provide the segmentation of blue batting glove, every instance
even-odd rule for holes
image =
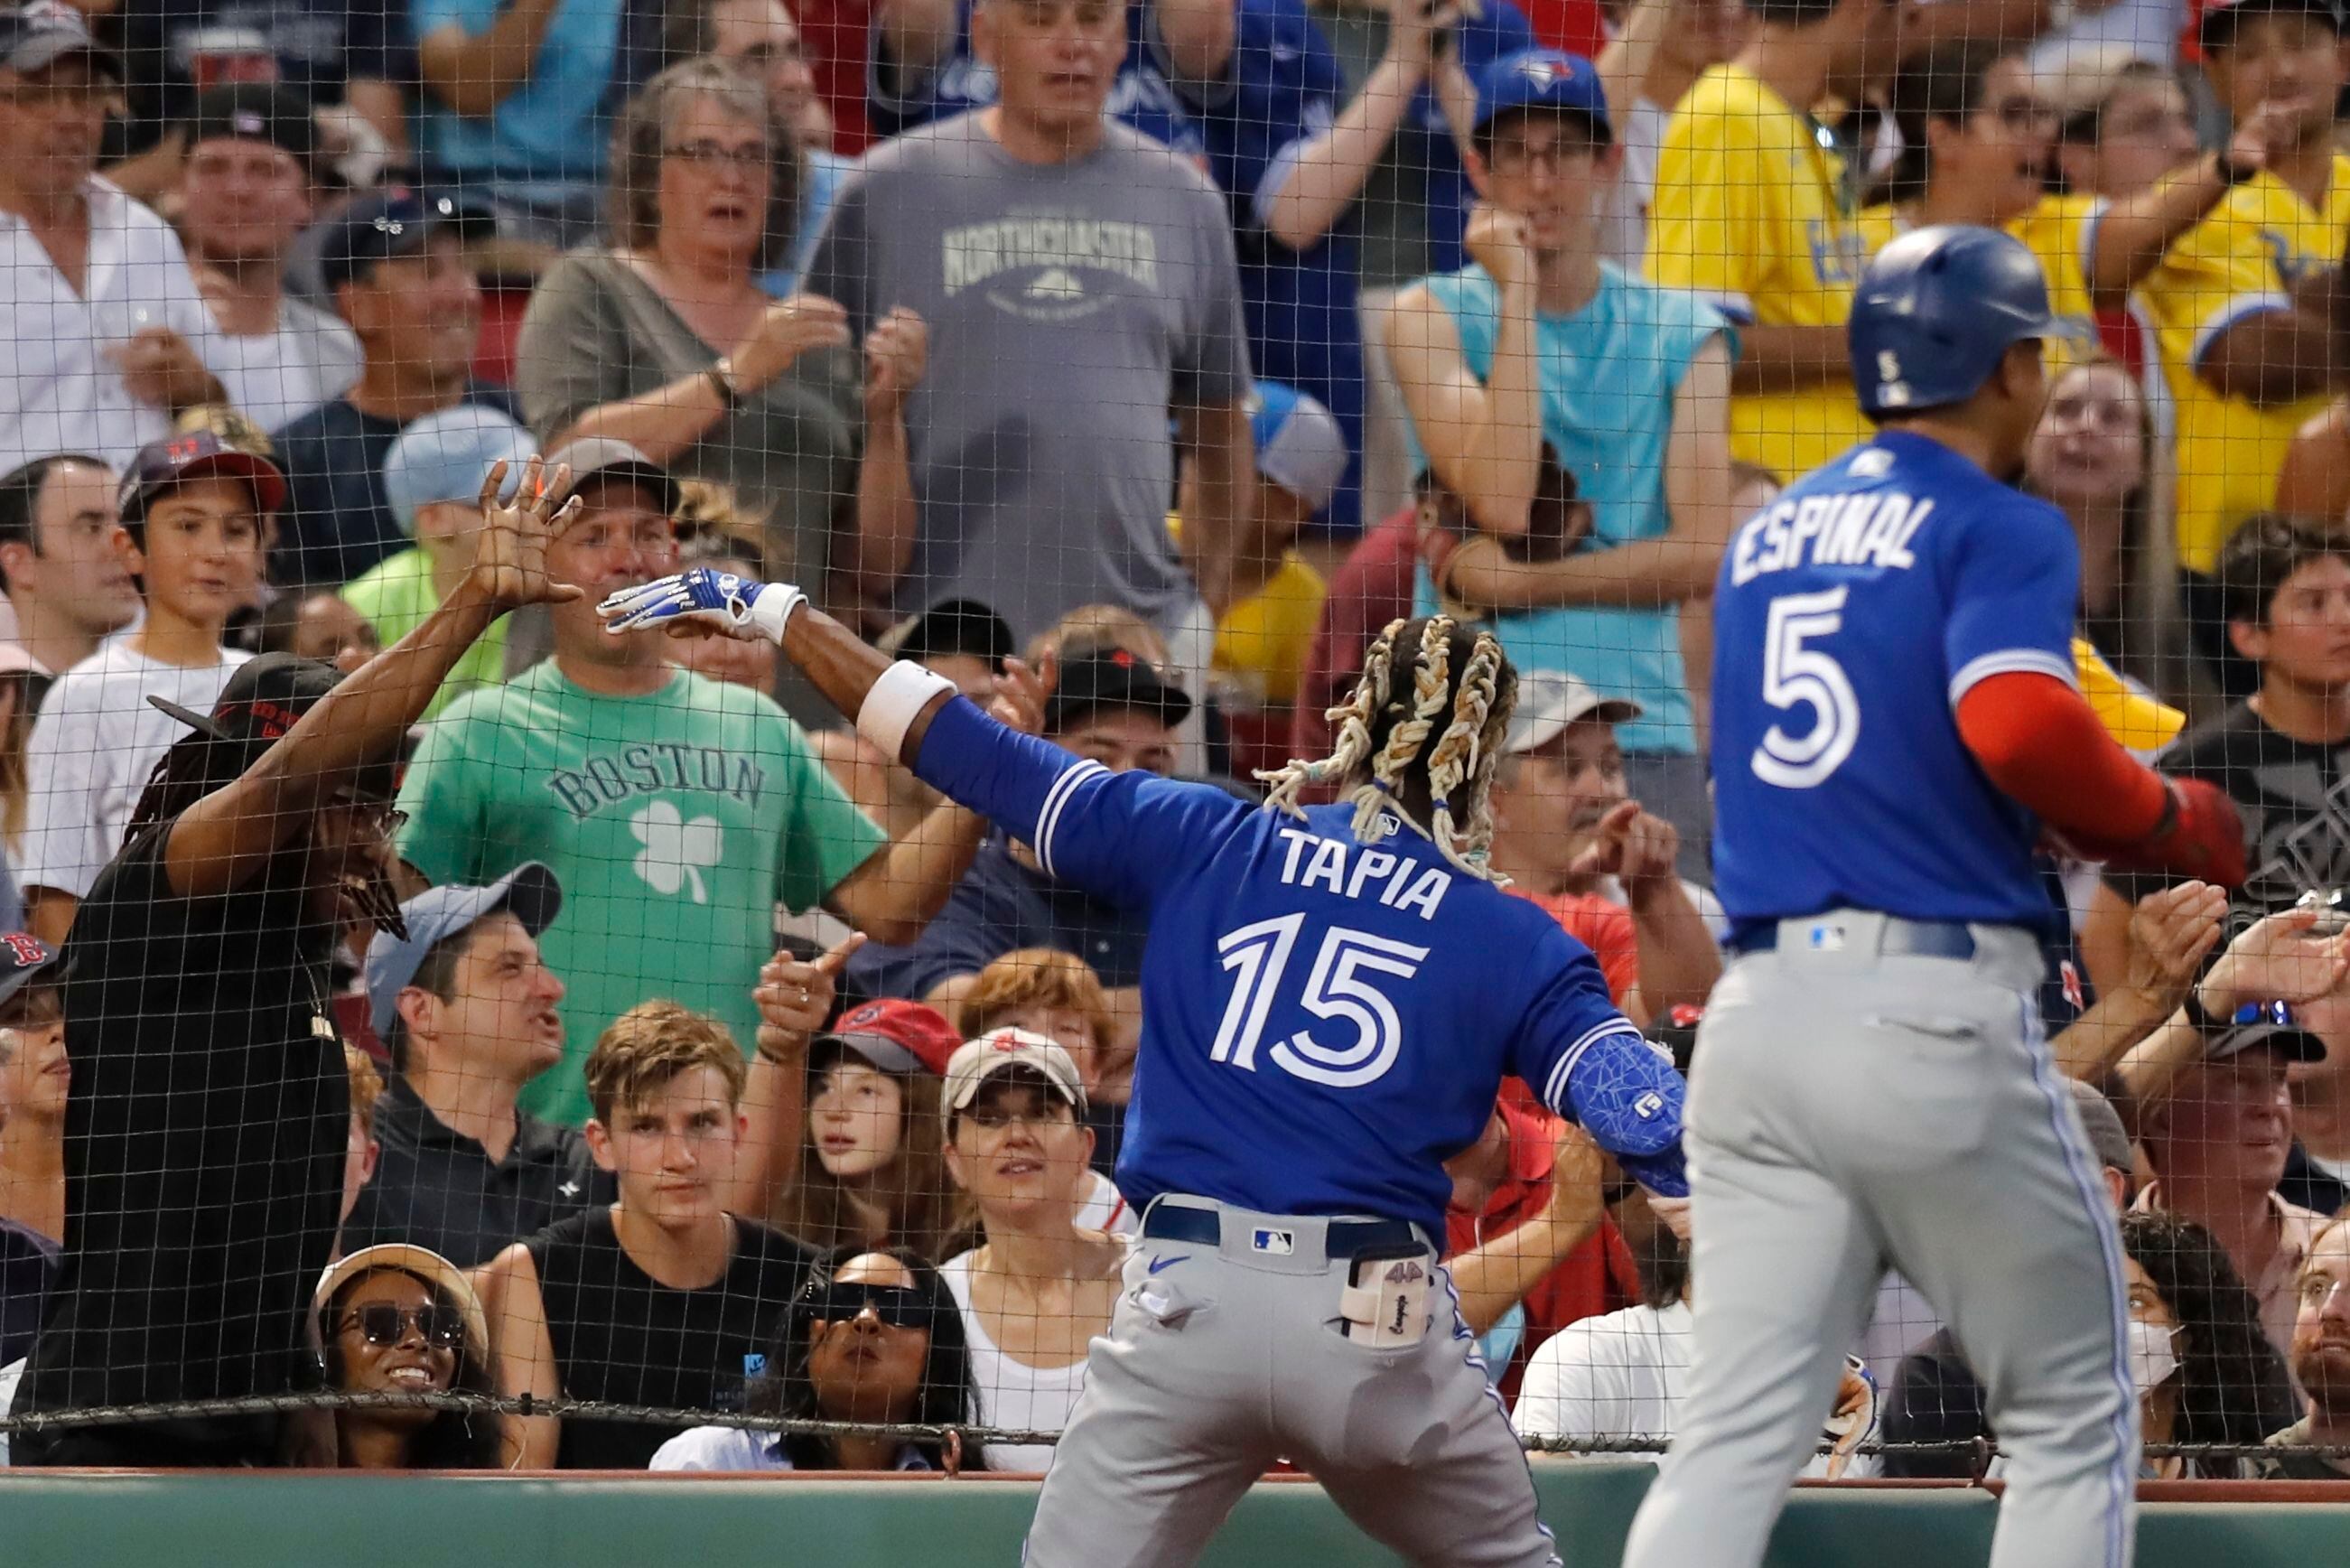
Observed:
[[[608,633],[617,636],[649,628],[688,622],[704,623],[742,640],[764,639],[780,644],[790,616],[807,600],[801,589],[791,584],[762,583],[704,566],[612,594],[597,607]]]

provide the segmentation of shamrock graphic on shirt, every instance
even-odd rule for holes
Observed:
[[[657,799],[643,805],[630,820],[630,830],[642,847],[632,861],[632,868],[651,888],[673,896],[690,884],[693,900],[699,904],[710,901],[702,869],[717,867],[723,856],[723,831],[716,818],[703,815],[686,820],[673,803]]]

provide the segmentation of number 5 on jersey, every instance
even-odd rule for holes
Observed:
[[[1806,644],[1839,630],[1847,590],[1843,586],[1827,591],[1780,596],[1768,606],[1762,698],[1783,713],[1802,705],[1812,710],[1812,722],[1800,736],[1773,722],[1752,754],[1751,770],[1765,783],[1786,789],[1808,789],[1825,783],[1851,754],[1859,734],[1860,716],[1856,695],[1844,669],[1830,653]]]
[[[1410,980],[1430,950],[1350,928],[1333,927],[1326,933],[1298,1002],[1314,1016],[1353,1024],[1354,1041],[1336,1049],[1315,1040],[1310,1030],[1301,1030],[1271,1046],[1271,1061],[1294,1076],[1336,1088],[1356,1087],[1374,1082],[1392,1068],[1401,1050],[1401,1023],[1389,998],[1370,975]],[[1261,921],[1230,931],[1217,941],[1223,969],[1238,975],[1211,1048],[1211,1060],[1252,1072],[1267,1020],[1307,917],[1302,912]]]

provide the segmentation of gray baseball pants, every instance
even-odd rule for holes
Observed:
[[[1144,1239],[1129,1260],[1108,1333],[1091,1343],[1086,1385],[1047,1473],[1023,1559],[1032,1568],[1140,1568],[1192,1563],[1252,1482],[1284,1457],[1309,1471],[1356,1525],[1411,1563],[1482,1568],[1557,1568],[1556,1547],[1541,1521],[1528,1465],[1458,1314],[1449,1279],[1437,1270],[1431,1325],[1416,1344],[1378,1349],[1342,1335],[1336,1324],[1350,1264],[1325,1256],[1325,1219],[1266,1215],[1177,1197],[1159,1202],[1217,1210],[1219,1243]],[[1280,1236],[1283,1251],[1259,1244],[1263,1231]]]
[[[1904,1272],[1947,1319],[1986,1388],[1988,1415],[2010,1459],[1991,1568],[2126,1568],[2132,1552],[2138,1410],[2126,1354],[2120,1243],[2094,1154],[2042,1036],[2034,992],[2043,966],[2033,939],[2012,928],[1975,926],[1972,960],[1904,955],[1915,929],[1878,914],[1844,910],[1781,924],[1779,947],[1735,960],[1716,992],[1700,1029],[1687,1120],[1693,1196],[1694,1365],[1671,1449],[1634,1523],[1624,1568],[1748,1568],[1760,1563],[1791,1480],[1814,1449],[1840,1372],[1888,1265]]]

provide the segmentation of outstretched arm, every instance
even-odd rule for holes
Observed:
[[[314,705],[243,774],[180,814],[164,849],[165,870],[172,888],[182,895],[220,894],[240,887],[307,826],[312,814],[361,765],[389,754],[420,717],[460,658],[501,614],[524,605],[577,597],[580,589],[550,583],[544,566],[547,543],[579,514],[577,497],[556,503],[567,490],[568,470],[559,468],[548,482],[536,456],[528,462],[512,505],[496,501],[508,467],[499,462],[484,481],[481,498],[484,518],[476,563],[449,597],[411,634],[348,677]]]

